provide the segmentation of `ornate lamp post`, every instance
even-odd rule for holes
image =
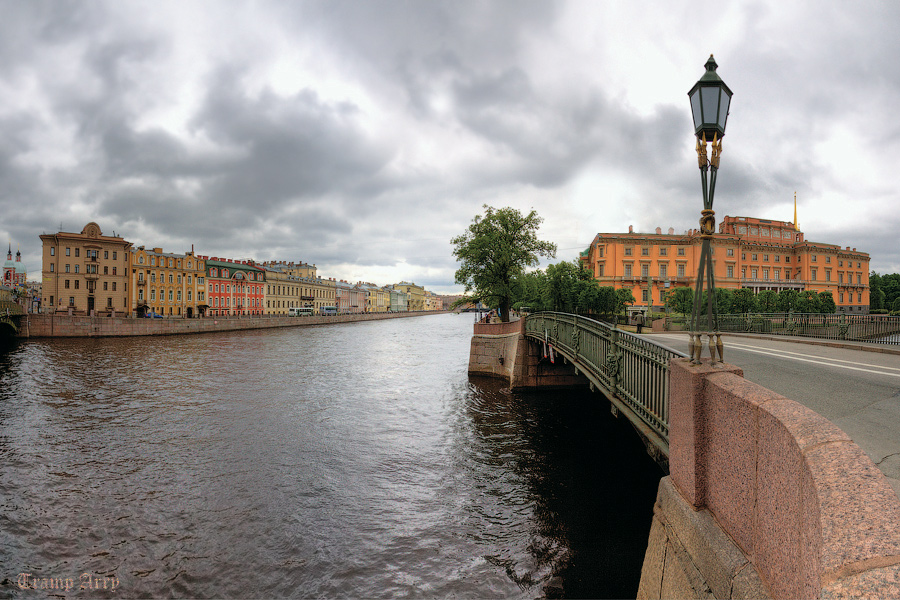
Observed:
[[[717,66],[712,54],[706,64],[706,72],[688,93],[690,100],[697,142],[696,146],[701,176],[704,206],[700,222],[702,245],[697,277],[690,328],[689,350],[692,363],[699,363],[702,352],[702,335],[707,334],[711,360],[715,364],[717,351],[719,361],[723,361],[723,347],[719,331],[712,257],[710,243],[715,231],[715,221],[713,207],[715,185],[732,93],[716,72]],[[703,323],[701,306],[705,276],[708,296],[705,323]],[[712,143],[711,158],[707,154],[707,143]]]

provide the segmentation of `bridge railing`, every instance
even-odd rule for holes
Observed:
[[[885,344],[900,345],[900,317],[884,315],[857,315],[806,313],[749,313],[737,315],[719,315],[719,327],[721,332],[748,333],[757,333]],[[685,318],[676,316],[667,318],[667,328],[680,325],[686,329]]]
[[[654,433],[647,437],[660,438],[652,441],[667,455],[668,449],[669,407],[668,403],[669,359],[688,355],[589,318],[567,313],[543,312],[526,316],[524,332],[527,337],[552,345],[553,349],[567,358],[596,386],[608,396],[615,406],[621,403],[628,413],[628,417],[640,428],[642,424]]]

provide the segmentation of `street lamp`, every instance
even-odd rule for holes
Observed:
[[[723,361],[723,347],[718,329],[718,317],[716,305],[714,275],[710,243],[715,231],[715,221],[713,207],[715,185],[732,93],[716,72],[718,66],[712,54],[706,64],[706,72],[688,93],[690,100],[696,139],[696,147],[701,175],[704,208],[701,213],[700,228],[702,243],[690,328],[689,350],[692,363],[699,364],[702,352],[702,334],[707,334],[711,361],[715,364],[717,351],[719,361]],[[701,306],[704,278],[706,276],[707,298],[705,331],[701,331]],[[712,144],[711,158],[707,154],[707,142]]]

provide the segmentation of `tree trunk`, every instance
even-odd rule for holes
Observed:
[[[502,299],[499,304],[499,314],[501,322],[510,322],[510,304],[509,299]]]

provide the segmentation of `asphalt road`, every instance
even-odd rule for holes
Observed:
[[[848,434],[868,455],[887,477],[895,491],[900,497],[900,355],[879,353],[853,349],[835,348],[805,343],[728,335],[723,337],[725,348],[725,361],[743,369],[745,378],[806,406],[830,420]],[[662,344],[687,352],[688,336],[682,333],[666,333],[646,336]]]

